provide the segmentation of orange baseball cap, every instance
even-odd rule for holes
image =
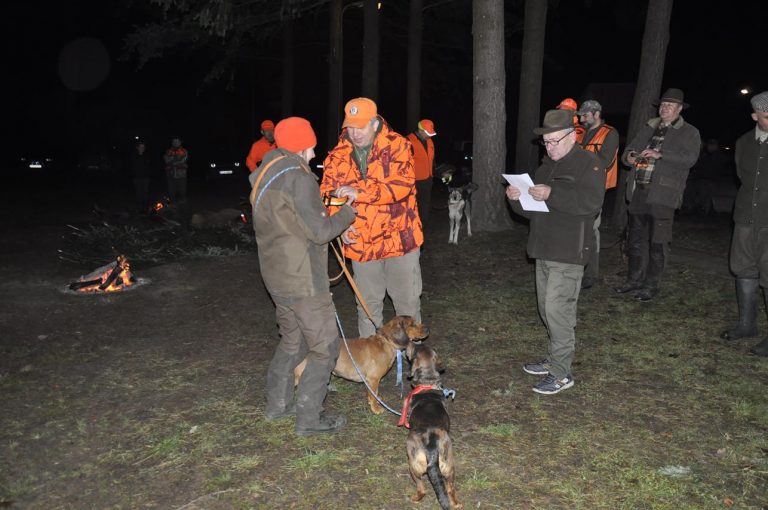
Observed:
[[[290,117],[280,121],[275,128],[275,141],[278,147],[292,152],[297,153],[309,148],[314,148],[317,144],[316,136],[308,120],[298,117]]]
[[[577,103],[574,99],[570,98],[564,98],[557,107],[557,109],[563,109],[577,111],[578,107]]]
[[[424,131],[429,137],[433,137],[437,134],[435,130],[434,124],[431,120],[427,119],[423,119],[418,122],[418,128]]]
[[[269,130],[273,130],[275,129],[275,125],[272,120],[264,120],[261,124],[261,130],[265,131]]]
[[[345,113],[345,117],[342,127],[346,127],[363,128],[372,119],[377,116],[377,107],[375,102],[370,99],[363,97],[359,97],[351,100],[347,102],[344,109]]]

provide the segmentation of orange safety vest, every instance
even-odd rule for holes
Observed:
[[[426,149],[423,143],[414,132],[406,136],[411,143],[414,160],[415,178],[417,181],[426,180],[432,178],[433,173],[434,151],[434,144],[430,137],[426,141]]]
[[[602,148],[604,141],[608,134],[613,128],[603,123],[599,127],[596,134],[592,138],[589,143],[583,146],[584,149],[594,153],[599,152]],[[607,190],[616,187],[617,183],[617,175],[618,171],[617,156],[618,148],[617,148],[610,163],[607,168],[605,189]],[[583,140],[583,134],[578,140],[580,144]]]

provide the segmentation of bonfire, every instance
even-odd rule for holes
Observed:
[[[115,262],[105,265],[86,275],[80,277],[78,281],[73,282],[69,285],[69,289],[79,292],[109,292],[120,291],[135,284],[137,281],[131,273],[129,263],[124,255],[119,255]]]

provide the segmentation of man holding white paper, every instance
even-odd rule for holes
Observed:
[[[545,146],[547,153],[534,175],[533,184],[525,189],[512,185],[507,187],[506,194],[514,211],[530,220],[530,230],[527,248],[528,255],[536,261],[536,284],[538,309],[549,336],[548,356],[540,361],[525,364],[523,368],[526,373],[545,376],[532,390],[542,394],[554,394],[573,386],[574,380],[571,371],[575,350],[575,334],[577,303],[585,265],[590,258],[593,232],[592,225],[601,208],[604,196],[605,172],[598,158],[578,145],[570,112],[562,110],[549,110],[545,115],[542,127],[534,129],[534,133],[542,136],[541,144]],[[525,210],[520,201],[523,192],[535,200],[546,204],[549,212]]]

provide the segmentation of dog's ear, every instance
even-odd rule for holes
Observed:
[[[415,351],[418,345],[418,344],[409,341],[405,349],[405,354],[408,361],[412,363]]]
[[[389,333],[389,337],[399,349],[406,348],[410,341],[407,330],[408,326],[413,322],[411,318],[407,316],[400,316],[395,320],[396,324],[391,329]]]
[[[435,353],[434,364],[435,368],[439,374],[443,374],[446,370],[444,365],[440,357],[437,353]]]

